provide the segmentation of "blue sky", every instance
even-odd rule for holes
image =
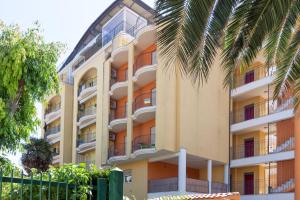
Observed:
[[[19,24],[22,29],[25,29],[31,26],[35,21],[39,21],[43,29],[46,42],[47,41],[59,41],[67,45],[67,50],[60,58],[59,62],[63,61],[72,50],[91,23],[115,0],[40,0],[0,0],[0,19],[6,24]],[[20,155],[19,153],[16,155],[9,156],[11,160],[16,163],[19,163]],[[143,0],[144,2],[153,7],[155,0]],[[41,118],[41,105],[37,103],[38,114]]]

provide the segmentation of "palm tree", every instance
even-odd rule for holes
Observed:
[[[233,84],[233,78],[234,72],[238,70],[242,71],[252,64],[258,53],[264,53],[266,60],[266,67],[277,66],[276,76],[274,83],[275,87],[274,94],[274,99],[282,97],[293,88],[292,92],[294,97],[296,107],[299,103],[300,91],[300,1],[294,0],[156,0],[158,35],[158,45],[160,53],[168,68],[172,68],[184,75],[189,77],[195,83],[202,84],[208,79],[211,66],[220,51],[222,62],[222,68],[225,72],[224,86],[231,87]]]
[[[30,143],[24,145],[25,152],[23,153],[21,158],[22,164],[24,168],[27,172],[30,172],[33,167],[39,171],[46,171],[51,163],[53,158],[53,154],[51,145],[45,140],[43,139],[34,138],[30,138]]]

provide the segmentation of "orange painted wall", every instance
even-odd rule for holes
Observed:
[[[151,52],[157,51],[156,50],[156,44],[152,44],[143,51],[140,53],[135,57],[134,70],[135,71],[140,67],[142,66],[151,64],[152,56],[151,57]]]
[[[119,152],[123,152],[123,150],[125,154],[125,143],[126,131],[122,131],[117,133],[116,134],[116,140],[114,142],[114,146],[116,150],[117,151]]]
[[[300,163],[300,109],[298,106],[298,108],[295,112],[294,123],[295,141],[295,164],[294,168],[295,174],[295,198],[296,200],[300,200]]]
[[[133,139],[139,136],[144,135],[149,135],[150,137],[150,129],[153,127],[155,127],[155,119],[151,120],[150,120],[144,123],[140,124],[137,126],[133,127]],[[145,138],[147,138],[146,136]]]
[[[117,69],[117,81],[119,82],[127,80],[128,77],[126,76],[126,72],[128,68],[128,64],[127,63],[121,66],[121,67]]]
[[[291,119],[280,121],[276,123],[277,137],[277,145],[279,145],[285,142],[285,141],[291,137],[294,137],[294,118],[291,118]]]
[[[178,177],[178,166],[174,164],[171,164],[163,162],[155,162],[151,163],[148,163],[148,180],[162,179],[165,178]],[[191,168],[187,168],[187,176],[188,178],[199,179],[199,170],[197,169]]]
[[[142,87],[135,91],[134,90],[133,98],[134,98],[142,94],[149,93],[149,98],[151,95],[151,90],[154,88],[156,88],[156,82],[154,81],[150,83],[149,83],[146,85]]]
[[[294,160],[278,161],[277,164],[277,184],[278,186],[287,181],[290,179],[295,177],[294,168],[295,164],[295,160],[293,159]]]
[[[126,96],[118,100],[117,101],[117,109],[115,110],[115,114],[116,118],[120,118],[125,117],[126,110],[127,96]]]

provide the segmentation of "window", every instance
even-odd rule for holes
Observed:
[[[131,183],[132,181],[132,170],[124,170],[124,182],[127,183]]]
[[[155,51],[153,51],[151,55],[152,63],[153,64],[157,64],[157,52]]]

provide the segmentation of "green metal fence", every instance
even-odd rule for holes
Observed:
[[[0,200],[14,200],[18,199],[23,200],[27,199],[32,200],[79,200],[82,198],[78,194],[78,188],[80,188],[80,185],[68,184],[68,180],[61,182],[51,181],[51,177],[49,173],[47,179],[48,180],[44,180],[41,173],[39,179],[34,178],[32,175],[26,177],[22,171],[20,177],[14,177],[13,170],[10,176],[3,176],[3,172],[4,171],[0,170]],[[108,178],[98,178],[96,182],[90,182],[91,192],[87,196],[88,200],[123,200],[123,172],[118,169],[113,169],[110,174]],[[3,192],[9,192],[9,196],[3,196]]]

